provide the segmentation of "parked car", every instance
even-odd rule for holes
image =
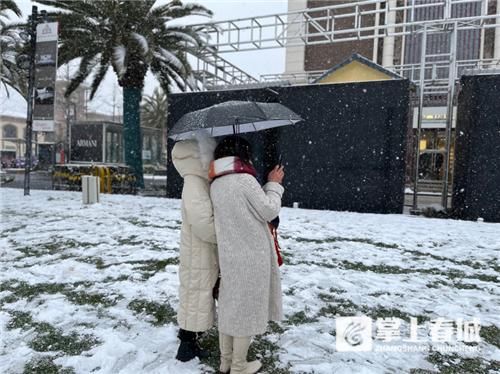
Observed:
[[[25,166],[25,158],[16,158],[11,161],[11,163],[10,167],[13,168],[24,168]],[[32,168],[35,168],[38,164],[38,159],[34,157],[32,159]]]
[[[13,181],[15,178],[16,177],[8,173],[2,169],[0,169],[0,183],[3,184]]]

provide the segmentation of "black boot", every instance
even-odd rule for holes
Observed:
[[[176,359],[182,362],[186,362],[191,360],[196,357],[198,357],[201,359],[206,358],[210,355],[205,351],[200,348],[197,341],[197,333],[193,332],[181,329],[180,328],[178,336],[181,341],[176,357]]]

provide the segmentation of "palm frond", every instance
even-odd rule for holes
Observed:
[[[56,8],[47,15],[60,23],[60,41],[59,58],[60,64],[67,63],[78,58],[82,59],[79,69],[68,88],[74,90],[76,86],[87,80],[91,80],[92,96],[96,91],[110,66],[116,74],[121,86],[142,87],[148,68],[159,80],[164,92],[170,91],[169,84],[184,90],[193,86],[191,68],[185,56],[186,51],[194,51],[207,46],[207,30],[199,30],[189,26],[170,26],[170,21],[182,17],[193,15],[211,16],[211,11],[197,4],[184,4],[178,0],[174,0],[159,6],[155,6],[155,0],[145,0],[134,2],[132,7],[130,1],[114,0],[36,0],[42,4]]]
[[[21,17],[22,13],[20,9],[14,0],[3,0],[1,1],[0,2],[0,15],[8,19],[10,18],[7,12],[10,11],[16,15],[16,16]]]

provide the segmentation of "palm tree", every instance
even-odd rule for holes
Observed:
[[[9,95],[9,87],[14,89],[22,94],[26,92],[27,81],[26,72],[19,67],[16,62],[17,57],[20,53],[23,47],[22,39],[19,36],[19,25],[13,24],[7,24],[9,18],[9,11],[20,17],[21,12],[16,3],[11,0],[2,0],[0,3],[0,84],[4,86],[8,97]]]
[[[141,122],[143,126],[156,128],[163,129],[166,121],[168,107],[167,106],[167,97],[161,88],[155,88],[152,95],[148,96],[149,95],[144,96],[142,105],[141,106]]]
[[[59,63],[64,64],[81,57],[79,69],[72,79],[65,94],[69,96],[86,78],[91,78],[91,99],[111,67],[116,74],[120,85],[123,89],[125,163],[132,168],[137,178],[139,187],[143,187],[140,129],[140,105],[146,73],[150,70],[158,79],[163,90],[168,93],[175,86],[182,90],[195,89],[195,84],[187,58],[187,53],[194,53],[206,45],[206,33],[202,30],[187,26],[172,25],[173,20],[192,15],[211,16],[211,12],[204,7],[194,4],[183,4],[178,0],[173,0],[166,4],[154,7],[155,0],[126,1],[122,0],[37,0],[37,2],[60,9],[49,13],[49,17],[60,22],[60,32]]]
[[[161,88],[155,88],[152,95],[148,95],[144,96],[141,108],[141,123],[143,126],[157,128],[161,130],[161,143],[162,156],[166,146],[166,124],[168,109],[168,105],[167,96]]]

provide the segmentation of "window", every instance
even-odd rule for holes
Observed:
[[[5,140],[5,138],[9,138],[14,139],[12,138],[17,138],[17,127],[13,125],[9,124],[3,126],[2,136]]]

